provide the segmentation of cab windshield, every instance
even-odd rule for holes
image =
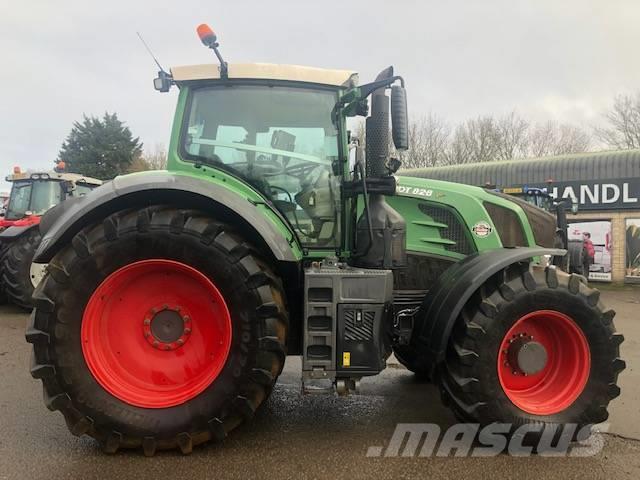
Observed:
[[[63,194],[59,181],[53,181],[31,180],[29,181],[18,181],[14,182],[12,188],[5,216],[6,220],[15,220],[23,218],[28,211],[35,215],[40,215],[63,200]]]
[[[339,198],[337,181],[334,177],[332,165],[339,160],[338,130],[332,119],[332,111],[337,100],[336,91],[293,87],[236,85],[196,89],[191,95],[186,125],[182,137],[182,151],[186,160],[223,169],[242,178],[268,198],[289,221],[304,244],[317,247],[334,246],[339,238],[338,206]]]

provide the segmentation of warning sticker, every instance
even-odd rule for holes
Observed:
[[[349,367],[350,365],[350,352],[343,352],[343,366],[345,367]]]

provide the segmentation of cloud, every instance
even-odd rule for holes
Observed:
[[[260,61],[355,69],[361,72],[361,81],[372,79],[379,70],[392,63],[407,82],[411,114],[433,111],[454,122],[475,115],[518,110],[522,115],[556,120],[591,121],[616,93],[637,89],[640,84],[640,63],[636,61],[636,47],[640,42],[640,1],[554,1],[550,0],[474,2],[408,1],[391,3],[379,0],[354,2],[246,1],[229,2],[184,0],[180,2],[116,0],[104,2],[33,0],[29,2],[5,2],[0,17],[0,64],[2,68],[2,115],[0,119],[0,173],[9,172],[14,164],[49,169],[74,121],[84,114],[100,115],[106,111],[116,112],[148,146],[168,142],[176,94],[160,95],[151,87],[156,68],[134,33],[140,30],[165,65],[213,62],[212,54],[198,44],[194,26],[209,21],[220,36],[223,54],[230,61]]]

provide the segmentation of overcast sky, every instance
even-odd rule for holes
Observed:
[[[615,94],[640,90],[640,0],[426,1],[317,1],[233,1],[41,0],[18,1],[0,0],[0,99],[0,173],[2,178],[15,166],[49,169],[74,121],[86,115],[116,112],[151,151],[156,143],[167,144],[177,92],[158,94],[151,85],[157,69],[134,33],[140,30],[166,69],[173,65],[213,62],[213,53],[201,46],[194,31],[198,23],[208,22],[218,34],[223,54],[229,62],[273,62],[359,70],[361,82],[371,81],[377,72],[391,63],[406,80],[412,117],[432,111],[453,122],[484,113],[502,114],[513,109],[537,122],[552,119],[586,125],[594,124]]]

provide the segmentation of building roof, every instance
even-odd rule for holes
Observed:
[[[283,80],[313,83],[350,88],[357,85],[357,72],[346,70],[326,69],[302,66],[261,63],[254,63],[250,64],[228,64],[228,77],[232,79],[254,79]],[[181,66],[171,68],[171,74],[176,82],[196,80],[213,80],[220,79],[220,69],[218,64],[205,64],[201,65]]]
[[[640,150],[624,150],[559,156],[517,160],[476,163],[450,166],[403,170],[399,173],[406,176],[429,178],[481,186],[489,184],[501,187],[531,183],[540,183],[552,180],[556,182],[605,179],[640,178]]]

